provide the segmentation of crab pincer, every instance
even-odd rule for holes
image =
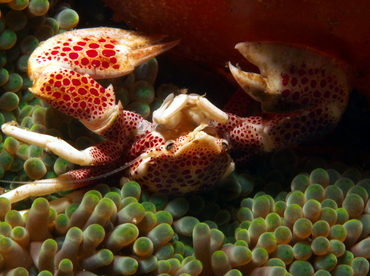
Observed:
[[[231,64],[229,64],[230,69],[234,77],[242,88],[254,99],[262,104],[262,111],[277,113],[304,109],[330,103],[335,104],[339,112],[343,112],[347,105],[349,94],[349,88],[348,75],[344,67],[344,63],[316,50],[301,46],[279,43],[242,42],[237,44],[235,47],[246,59],[255,65],[260,69],[260,74],[247,72],[242,71]]]
[[[310,140],[323,134],[334,128],[339,121],[348,104],[350,89],[350,83],[346,66],[343,62],[321,52],[307,47],[280,43],[243,42],[236,45],[241,54],[253,64],[259,67],[260,74],[256,73],[244,72],[230,63],[229,67],[235,79],[246,93],[261,104],[262,111],[266,113],[262,116],[253,116],[244,118],[244,121],[230,131],[232,145],[243,149],[247,153],[242,157],[246,160],[259,152],[268,152],[276,148]]]
[[[179,41],[160,43],[166,37],[162,35],[145,35],[135,32],[112,28],[91,28],[89,29],[81,29],[60,34],[49,39],[41,44],[32,54],[29,59],[28,74],[33,83],[30,91],[49,104],[63,112],[78,119],[93,131],[98,130],[108,124],[119,111],[119,107],[115,103],[115,97],[112,86],[104,88],[93,79],[100,79],[120,77],[133,71],[135,67],[175,46]]]

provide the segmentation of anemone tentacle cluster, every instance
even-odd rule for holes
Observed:
[[[235,177],[234,186],[238,186],[240,207],[233,207],[229,198],[222,204],[213,198],[218,191],[211,191],[207,194],[181,198],[170,199],[164,194],[149,194],[143,191],[138,183],[130,181],[123,184],[121,189],[102,184],[89,191],[76,191],[66,197],[70,200],[63,205],[64,197],[50,202],[42,197],[33,201],[31,209],[25,213],[15,211],[5,197],[0,200],[0,250],[2,275],[11,275],[21,273],[40,275],[230,275],[357,275],[365,275],[369,272],[370,218],[369,200],[370,180],[357,169],[351,168],[341,173],[334,169],[317,168],[310,173],[300,173],[291,181],[290,192],[281,192],[274,197],[263,192],[256,193],[254,197],[245,197],[241,200],[240,191],[249,189],[257,179],[244,174]],[[227,201],[230,205],[226,209],[221,208]]]
[[[43,133],[47,131],[46,113],[47,109],[41,101],[33,96],[27,89],[32,85],[27,75],[27,65],[29,56],[42,41],[56,34],[72,29],[78,24],[79,16],[68,4],[55,1],[47,1],[34,0],[28,1],[2,0],[0,4],[1,11],[0,20],[0,114],[0,124],[14,120],[32,131]],[[43,177],[54,177],[55,173],[52,168],[57,159],[44,152],[41,148],[19,144],[16,140],[5,136],[1,132],[0,137],[0,179],[24,181],[30,179],[35,179]]]

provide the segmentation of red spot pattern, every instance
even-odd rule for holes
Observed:
[[[223,150],[221,152],[200,142],[192,144],[188,149],[177,156],[173,156],[180,148],[180,144],[187,137],[180,137],[175,140],[175,145],[168,151],[161,147],[166,143],[162,138],[154,136],[150,132],[147,136],[133,144],[131,148],[131,153],[160,151],[160,154],[154,155],[146,164],[146,173],[141,176],[137,169],[142,164],[143,160],[137,162],[129,169],[129,178],[140,183],[143,189],[152,192],[161,192],[173,195],[180,195],[198,192],[210,187],[221,178],[230,165],[231,160],[227,152]],[[222,148],[221,139],[216,140],[217,147]]]
[[[111,57],[115,56],[116,52],[113,50],[102,50],[102,52],[103,56],[107,57]],[[112,60],[114,59],[109,59]]]
[[[118,160],[122,159],[122,156],[124,149],[123,145],[115,141],[111,141],[107,140],[89,148],[88,149],[89,154],[94,160],[94,165],[98,165],[113,164],[113,163],[118,161]]]
[[[68,55],[71,60],[79,59],[77,58],[79,57],[78,54],[74,53],[71,53]]]
[[[139,115],[133,112],[125,110],[122,110],[122,112],[117,118],[114,123],[114,126],[107,128],[99,134],[109,140],[116,141],[122,145],[126,145],[130,146],[133,142],[146,136],[151,132],[150,126],[143,133],[137,134],[140,124],[142,127],[142,124],[145,119]]]
[[[100,48],[100,42],[99,44],[97,43],[90,43],[89,45],[88,43],[88,47],[92,49],[96,49]]]
[[[86,53],[87,56],[92,59],[92,62],[99,62],[100,64],[100,60],[98,59],[93,59],[91,58],[95,58],[99,55],[98,51],[94,50],[87,50]]]
[[[108,69],[119,70],[121,69],[121,65],[116,57],[120,54],[120,50],[116,46],[116,41],[111,39],[108,37],[96,37],[91,35],[88,37],[82,38],[79,40],[68,39],[64,41],[62,36],[56,43],[37,57],[36,61],[40,63],[48,61],[63,61],[63,63],[67,63],[71,68],[81,67],[86,69],[93,70],[103,71]],[[64,59],[61,58],[68,55],[68,58]]]
[[[244,118],[243,122],[239,124],[230,131],[229,135],[230,143],[232,146],[232,150],[243,151],[249,158],[249,155],[255,155],[260,154],[264,147],[263,140],[263,136],[262,138],[260,131],[263,123],[262,118],[263,117],[255,116]]]
[[[149,133],[144,139],[140,139],[137,141],[135,143],[131,148],[130,151],[130,155],[133,159],[137,157],[147,151],[151,149],[156,149],[160,145],[164,145],[165,141],[162,137]]]
[[[139,125],[143,122],[143,118],[135,113],[129,111],[123,110],[113,125],[102,132],[102,136],[108,139],[110,139],[88,149],[90,155],[94,160],[94,165],[116,164],[119,159],[123,163],[129,161],[143,153],[161,151],[157,156],[153,155],[143,176],[136,170],[143,160],[140,160],[130,167],[128,173],[130,178],[137,181],[142,185],[143,189],[154,192],[162,192],[173,195],[181,195],[187,193],[192,193],[203,190],[211,186],[222,177],[229,166],[231,160],[227,152],[222,149],[221,139],[216,139],[214,148],[207,146],[209,144],[195,143],[180,155],[175,157],[174,155],[186,138],[185,136],[179,137],[175,142],[175,146],[169,151],[163,149],[163,145],[167,142],[160,136],[156,136],[151,130],[151,124],[146,132],[139,135],[135,135]],[[89,170],[78,170],[69,173],[73,179],[82,179],[101,174],[107,171],[106,167],[102,167]],[[130,149],[129,153],[125,155],[125,149]],[[121,160],[125,156],[130,158]],[[218,148],[223,150],[215,150]]]
[[[333,113],[330,107],[324,105],[304,110],[283,114],[271,114],[260,116],[247,117],[242,120],[233,114],[229,114],[229,122],[224,125],[220,125],[219,129],[227,132],[232,148],[230,153],[236,163],[246,163],[253,157],[276,148],[299,143],[316,138],[328,132],[335,126],[339,119],[337,115]],[[236,126],[232,122],[239,122]]]
[[[104,114],[106,109],[115,105],[114,95],[112,91],[105,89],[98,83],[91,78],[67,69],[60,69],[52,73],[48,73],[41,78],[37,80],[38,92],[38,96],[52,106],[69,115],[79,119],[91,121],[101,118]]]
[[[343,84],[343,80],[339,79],[337,74],[338,66],[329,67],[333,70],[328,70],[326,64],[312,62],[312,65],[307,64],[303,62],[303,63],[297,65],[293,65],[286,71],[280,73],[281,83],[281,88],[276,87],[276,89],[281,91],[281,96],[279,100],[275,102],[274,107],[270,106],[270,110],[286,112],[288,110],[297,110],[312,107],[324,103],[328,103],[331,101],[336,100],[340,102],[347,102],[348,92],[344,93],[347,88]],[[322,93],[324,93],[324,97],[320,97]],[[328,60],[328,64],[330,65],[330,61]],[[316,67],[309,67],[311,66],[318,66]]]

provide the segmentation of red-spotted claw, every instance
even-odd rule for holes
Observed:
[[[262,110],[267,113],[262,116],[256,116],[234,119],[231,115],[229,122],[234,124],[231,128],[227,127],[233,147],[244,150],[245,154],[239,159],[247,160],[250,156],[260,152],[267,152],[278,147],[304,142],[325,133],[336,126],[347,106],[350,92],[350,86],[346,71],[342,63],[318,51],[309,48],[286,44],[274,43],[245,42],[235,45],[237,49],[252,63],[259,67],[261,74],[244,72],[229,63],[230,70],[234,77],[246,93],[261,104]],[[235,124],[239,119],[239,123]]]
[[[343,68],[342,64],[331,57],[320,52],[306,47],[301,47],[294,45],[274,43],[256,43],[244,42],[236,45],[236,47],[244,57],[257,66],[260,70],[260,74],[244,72],[229,63],[230,69],[234,77],[242,88],[246,92],[256,101],[261,102],[262,111],[276,113],[281,112],[285,113],[290,111],[306,109],[326,104],[331,105],[334,113],[342,114],[347,105],[349,96],[349,84],[346,72]]]
[[[94,131],[106,126],[120,111],[120,107],[115,104],[115,97],[112,86],[104,88],[93,79],[99,79],[119,77],[131,72],[140,64],[162,53],[175,46],[179,41],[161,43],[165,35],[145,35],[135,32],[112,28],[91,28],[71,31],[60,34],[42,42],[29,58],[28,69],[28,74],[34,85],[30,89],[34,94],[52,106],[69,115],[79,119],[89,128]]]
[[[45,68],[51,65],[75,71],[81,74],[88,74],[91,78],[96,79],[113,78],[122,76],[127,74],[134,70],[136,66],[164,52],[178,44],[179,40],[167,42],[160,42],[167,36],[163,35],[146,35],[136,32],[113,28],[89,28],[87,29],[80,29],[63,33],[52,37],[39,45],[32,54],[29,59],[28,74],[31,80],[34,80],[44,73]]]

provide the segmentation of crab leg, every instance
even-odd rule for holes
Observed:
[[[109,164],[121,159],[126,146],[134,140],[150,131],[151,123],[142,118],[141,116],[133,112],[120,110],[122,111],[117,117],[112,128],[109,128],[101,133],[106,137],[112,137],[117,136],[118,138],[107,140],[82,150],[78,150],[60,138],[34,132],[19,127],[13,122],[4,123],[1,128],[2,132],[21,141],[42,147],[65,159],[72,163],[84,166],[93,166]]]
[[[94,180],[96,175],[102,175],[109,172],[113,168],[109,167],[97,167],[85,169],[81,169],[68,172],[57,177],[52,179],[37,180],[29,184],[25,184],[5,193],[0,196],[8,199],[10,203],[14,203],[30,197],[42,196],[53,193],[72,190],[82,188],[89,185],[96,183]]]
[[[116,144],[110,141],[105,141],[96,145],[80,151],[75,148],[63,140],[59,138],[52,136],[29,131],[16,126],[14,122],[10,122],[3,124],[1,128],[2,132],[21,141],[44,148],[72,163],[84,166],[100,165],[116,161],[120,158],[120,154],[123,150]],[[95,157],[98,155],[101,156],[99,160]],[[108,152],[109,148],[112,148],[112,152]],[[104,148],[105,152],[102,152]]]
[[[299,143],[312,139],[332,129],[339,121],[348,103],[350,89],[346,73],[336,61],[319,52],[306,48],[290,45],[267,43],[240,43],[235,46],[248,60],[258,66],[260,70],[260,74],[244,72],[230,64],[230,69],[235,78],[241,86],[251,97],[260,102],[264,112],[268,112],[261,116],[242,118],[229,114],[229,122],[221,127],[229,133],[232,145],[244,151],[244,156],[240,157],[240,161],[245,161],[253,155],[270,151],[278,147]]]

